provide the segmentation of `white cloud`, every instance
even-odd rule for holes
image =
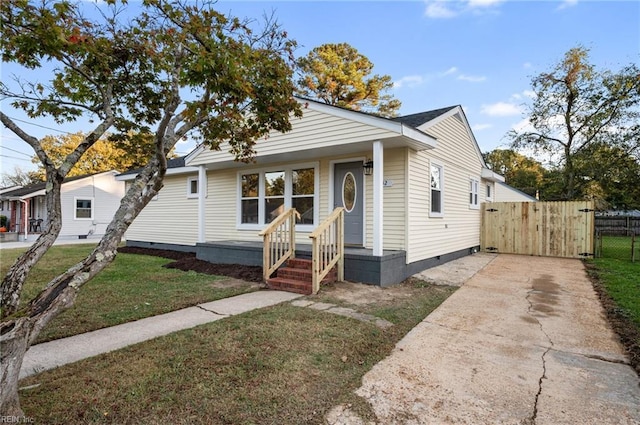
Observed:
[[[457,73],[458,72],[458,68],[454,66],[445,71],[441,73],[440,72],[440,76],[445,76]]]
[[[534,131],[535,129],[528,118],[526,118],[516,123],[511,126],[514,131],[519,134],[521,133],[530,132]]]
[[[425,0],[426,7],[425,12],[425,16],[435,19],[450,19],[469,12],[478,14],[495,11],[497,5],[504,2],[506,0],[474,0],[458,1],[436,0]],[[565,0],[568,1],[576,1],[574,0]]]
[[[445,19],[452,18],[458,15],[457,11],[450,9],[446,2],[438,0],[434,1],[429,1],[430,0],[426,1],[426,5],[425,16],[436,19]]]
[[[485,115],[502,117],[509,116],[520,115],[522,112],[521,107],[513,103],[502,102],[498,102],[493,104],[483,104],[481,107],[481,113],[485,114]]]
[[[560,10],[572,7],[577,5],[578,4],[578,0],[565,0],[561,2],[561,3],[557,8],[556,10]]]
[[[419,75],[412,75],[406,76],[401,78],[393,83],[393,88],[401,88],[405,86],[412,88],[424,84],[425,80],[423,76]]]
[[[529,99],[534,99],[536,98],[536,94],[534,91],[530,90],[524,90],[522,94],[526,97],[531,98]]]
[[[530,62],[526,62],[523,64],[523,68],[526,69],[530,69],[532,68],[532,64]]]
[[[491,124],[485,123],[483,124],[476,124],[472,126],[472,130],[475,131],[480,131],[491,128],[494,126]]]
[[[474,76],[462,74],[460,74],[456,79],[471,82],[482,82],[486,80],[486,76]]]
[[[498,4],[503,2],[505,0],[469,0],[468,2],[468,6],[472,8],[490,7]]]

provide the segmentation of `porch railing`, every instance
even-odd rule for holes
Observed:
[[[315,295],[319,290],[320,283],[335,265],[337,268],[337,277],[338,281],[344,281],[344,208],[340,207],[334,210],[316,229],[309,237],[312,239],[312,291]]]
[[[263,237],[263,280],[266,282],[269,278],[287,259],[295,257],[295,224],[297,212],[293,207],[280,215],[273,221],[271,222],[269,226],[258,234]]]

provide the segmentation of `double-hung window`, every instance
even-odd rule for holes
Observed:
[[[479,209],[479,181],[474,178],[470,178],[469,199],[469,209]]]
[[[432,163],[430,169],[431,202],[430,211],[430,217],[443,217],[443,202],[444,198],[443,194],[444,190],[444,169],[442,165]]]
[[[261,228],[271,222],[289,208],[294,208],[298,211],[297,224],[302,226],[302,230],[311,230],[317,222],[318,182],[318,173],[316,165],[282,167],[239,174],[239,208],[238,227],[249,229]],[[309,229],[304,229],[305,225],[309,225]]]
[[[93,198],[75,198],[74,219],[79,220],[93,220]]]

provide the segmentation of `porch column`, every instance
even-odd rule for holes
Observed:
[[[373,143],[373,207],[373,256],[383,256],[383,185],[384,165],[383,144],[380,140]]]
[[[205,228],[206,220],[205,203],[207,187],[206,186],[206,170],[204,165],[200,165],[198,169],[198,242],[204,243],[206,238],[206,230]]]

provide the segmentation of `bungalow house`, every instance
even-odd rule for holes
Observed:
[[[104,234],[106,228],[116,211],[124,194],[125,183],[114,178],[119,173],[115,171],[109,171],[100,173],[69,178],[64,181],[61,188],[62,227],[58,238],[71,239],[85,239],[91,237],[99,237]],[[42,182],[2,192],[0,198],[9,219],[9,231],[18,233],[23,240],[35,240],[47,223],[48,213],[45,203],[45,189],[46,183]]]
[[[480,244],[480,207],[483,202],[498,201],[495,185],[505,179],[488,169],[461,106],[456,106],[390,119],[345,109],[305,99],[297,99],[303,105],[303,118],[292,118],[293,131],[283,134],[274,132],[256,144],[257,157],[252,165],[236,162],[224,143],[217,152],[201,146],[185,157],[172,160],[162,189],[133,222],[126,234],[127,245],[193,251],[200,258],[211,262],[262,265],[267,253],[263,248],[261,232],[291,207],[297,211],[295,222],[296,257],[311,257],[310,237],[338,207],[344,208],[344,278],[382,286],[397,283],[422,270],[476,251]],[[135,178],[135,172],[121,174],[117,179],[126,181]]]

